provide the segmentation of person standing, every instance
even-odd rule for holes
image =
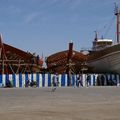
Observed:
[[[29,77],[28,80],[25,81],[25,87],[29,87],[30,83]]]

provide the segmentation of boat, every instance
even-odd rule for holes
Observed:
[[[37,72],[41,72],[43,68],[43,59],[41,58],[38,57],[40,56],[30,53],[31,52],[26,52],[20,49],[7,44],[3,42],[2,35],[1,33],[0,36],[0,74],[13,74],[26,73]]]
[[[97,32],[95,32],[95,38],[93,42],[93,46],[91,51],[87,54],[87,61],[86,61],[88,66],[92,67],[92,71],[90,72],[97,73],[107,73],[120,74],[120,36],[119,38],[120,32],[120,10],[116,6],[115,13],[117,20],[116,19],[117,23],[117,28],[116,26],[117,30],[116,35],[117,41],[114,45],[113,42],[111,39],[105,39],[103,38],[99,39],[98,36]]]

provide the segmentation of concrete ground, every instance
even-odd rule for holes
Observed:
[[[71,88],[73,87],[67,88],[59,88],[54,92],[51,91],[51,88],[0,88],[0,120],[120,120],[120,87],[114,87],[116,86],[112,87],[93,87],[85,88],[87,87],[79,88]]]

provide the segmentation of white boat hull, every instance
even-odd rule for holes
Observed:
[[[89,61],[88,62],[88,66],[93,67],[93,72],[98,73],[116,73],[120,74],[120,50],[114,52],[112,52],[106,55],[104,55],[99,58],[99,57],[96,59]]]

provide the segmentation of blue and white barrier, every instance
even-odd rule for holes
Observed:
[[[6,84],[9,80],[12,83],[13,87],[25,87],[25,84],[27,80],[32,81],[36,81],[37,83],[37,87],[50,87],[52,82],[53,74],[45,74],[33,73],[31,74],[4,74],[0,74],[0,87],[2,87],[6,86]],[[120,75],[107,74],[105,75],[104,76],[104,80],[102,84],[105,85],[111,85],[111,83],[115,83],[115,85],[120,86]],[[94,86],[98,85],[98,78],[102,75],[100,74],[88,74],[90,75],[90,79],[88,83],[87,83],[86,81],[87,75],[85,74],[83,74],[82,80],[83,86],[87,86],[87,84],[89,84],[89,86]],[[69,82],[67,74],[60,74],[59,76],[58,74],[59,82],[59,87],[64,87],[68,86]],[[77,75],[72,75],[72,80],[71,82],[72,86],[76,86],[77,79]]]

